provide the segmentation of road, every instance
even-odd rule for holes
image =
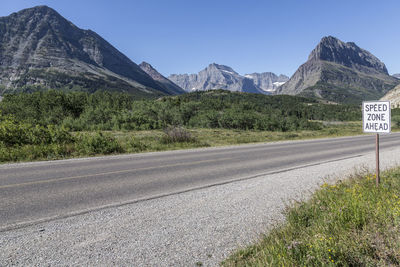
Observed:
[[[214,148],[126,155],[106,157],[4,165],[0,165],[0,232],[36,223],[88,212],[89,211],[151,199],[183,192],[255,177],[262,175],[360,156],[375,150],[375,135],[364,136],[259,144]],[[381,136],[381,149],[392,148],[400,145],[400,134],[394,134]]]

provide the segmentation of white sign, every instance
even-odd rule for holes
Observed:
[[[391,118],[390,101],[369,101],[367,102],[363,102],[363,108],[362,106],[363,116],[363,131],[367,133],[391,133]]]

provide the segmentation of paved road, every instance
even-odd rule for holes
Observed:
[[[284,142],[205,149],[139,154],[99,158],[18,164],[4,165],[0,166],[0,230],[5,230],[33,223],[77,214],[101,208],[119,205],[214,185],[221,184],[285,170],[355,157],[374,151],[375,136],[364,136],[292,142]],[[381,150],[400,145],[400,134],[381,136]]]

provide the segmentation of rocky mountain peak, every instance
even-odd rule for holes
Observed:
[[[173,82],[165,77],[156,70],[153,66],[148,63],[143,61],[139,66],[143,71],[147,73],[150,77],[159,83],[165,88],[166,88],[168,93],[173,94],[182,94],[186,92],[183,89]]]
[[[218,71],[227,72],[231,74],[235,74],[238,75],[238,73],[234,71],[231,67],[225,65],[221,65],[216,63],[212,63],[204,70],[209,71]]]
[[[310,54],[308,61],[301,65],[289,80],[277,89],[277,94],[290,94],[294,95],[299,94],[303,96],[319,98],[335,102],[352,103],[359,103],[364,100],[376,99],[381,97],[388,91],[398,84],[398,80],[389,75],[385,65],[376,57],[369,52],[359,47],[353,42],[344,42],[332,36],[322,37],[322,39]]]
[[[44,27],[43,23],[47,23],[48,27],[59,30],[68,26],[72,27],[77,28],[75,25],[61,16],[58,12],[51,8],[45,5],[37,6],[30,8],[24,9],[18,12],[14,13],[7,17],[10,21],[27,23],[26,24],[28,30],[38,26]]]
[[[0,17],[0,88],[4,86],[9,91],[29,85],[39,85],[43,87],[59,88],[78,86],[84,90],[97,90],[101,88],[108,88],[127,91],[144,95],[158,94],[168,94],[167,89],[156,82],[137,65],[100,36],[93,31],[80,29],[53,9],[47,6],[38,6],[31,8],[25,9],[5,17]]]
[[[14,16],[29,15],[31,17],[35,17],[33,16],[45,18],[44,17],[47,15],[50,16],[56,16],[60,18],[62,18],[62,16],[53,9],[45,5],[41,5],[30,8],[24,9],[18,12],[14,13],[10,15],[11,17]]]
[[[140,65],[139,63],[140,68],[144,71],[154,79],[156,80],[159,79],[163,78],[164,76],[161,75],[152,65],[148,63],[143,61]]]
[[[359,47],[353,42],[348,42],[346,43],[332,36],[328,36],[322,38],[320,42],[314,50],[310,53],[308,60],[311,61],[318,60],[322,60],[331,62],[336,63],[348,67],[356,69],[363,72],[371,72],[371,71],[388,75],[388,72],[384,63],[377,58],[369,52]]]

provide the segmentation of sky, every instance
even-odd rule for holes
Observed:
[[[354,42],[360,47],[369,51],[385,63],[390,74],[400,73],[400,0],[275,0],[245,0],[241,1],[229,0],[92,0],[0,0],[0,16],[6,16],[14,12],[38,5],[46,5],[54,9],[81,29],[90,29],[96,32],[136,63],[148,62],[164,75],[188,73],[196,73],[213,63],[228,65],[242,75],[255,72],[271,72],[291,76],[301,64],[305,62],[312,50],[324,36],[334,36],[346,42]]]

